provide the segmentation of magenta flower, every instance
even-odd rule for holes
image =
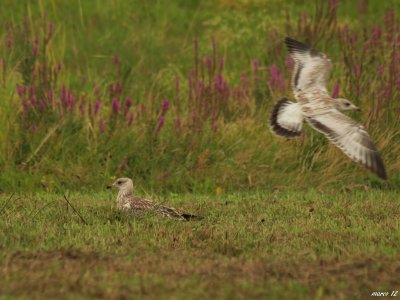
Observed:
[[[23,86],[17,86],[17,94],[21,97],[24,93],[25,95],[25,87]]]
[[[259,70],[259,61],[258,59],[254,59],[253,61],[252,59],[251,66],[252,72],[254,76],[256,76]]]
[[[247,90],[249,85],[249,81],[247,77],[247,75],[245,71],[243,71],[241,72],[241,76],[242,84],[244,89]]]
[[[286,82],[284,77],[278,66],[277,66],[274,64],[272,64],[269,69],[269,74],[270,76],[269,81],[269,85],[272,89],[276,89],[280,91],[284,91],[286,87]]]
[[[222,92],[224,88],[224,80],[222,74],[219,73],[215,78],[215,87],[217,91]]]
[[[383,76],[384,72],[384,66],[383,65],[379,65],[378,68],[378,72],[379,76]]]
[[[125,104],[128,109],[130,108],[132,104],[132,100],[129,98],[128,97],[125,101]]]
[[[46,109],[46,105],[44,101],[42,100],[39,101],[39,106],[42,111],[45,111]]]
[[[175,128],[180,129],[181,125],[181,121],[180,118],[176,118],[174,124],[175,124]]]
[[[162,110],[161,115],[164,116],[165,116],[165,115],[169,108],[169,101],[166,97],[162,102],[161,107]]]
[[[100,119],[99,124],[99,128],[101,132],[104,132],[105,130],[105,123],[103,119]]]
[[[337,81],[334,86],[333,89],[332,94],[332,98],[337,98],[339,94],[340,90],[340,86],[338,81]]]
[[[158,123],[155,133],[157,136],[158,134],[164,125],[165,121],[165,119],[162,115],[159,120]]]
[[[130,112],[128,120],[128,126],[131,126],[133,122],[134,118],[134,113],[132,112]]]
[[[114,92],[115,94],[119,94],[121,93],[123,88],[121,83],[117,82],[114,87]]]
[[[117,99],[116,97],[112,99],[112,111],[115,115],[116,114],[119,112],[120,108],[120,104]]]
[[[372,36],[376,43],[381,37],[381,30],[379,26],[374,26],[372,29]]]
[[[101,104],[100,100],[97,99],[95,102],[94,109],[94,114],[97,115],[100,109]]]
[[[33,44],[33,55],[36,56],[37,56],[38,52],[39,42],[38,37],[36,34]]]

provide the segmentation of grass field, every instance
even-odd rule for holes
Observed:
[[[0,202],[2,208],[0,226],[6,234],[0,236],[0,273],[2,280],[0,292],[5,298],[95,298],[118,299],[132,298],[195,299],[213,298],[232,299],[264,298],[273,299],[365,299],[374,291],[399,290],[400,256],[399,192],[395,191],[370,190],[363,191],[287,192],[282,191],[236,194],[214,196],[170,195],[167,202],[192,213],[204,216],[204,221],[181,222],[149,216],[140,220],[115,211],[114,195],[110,193],[101,193],[93,195],[71,194],[68,199],[87,224],[68,205],[59,194],[43,194],[29,197],[16,195],[10,200],[3,195]]]
[[[365,299],[375,292],[400,290],[400,159],[400,44],[399,1],[359,0],[302,1],[260,0],[119,0],[21,1],[3,0],[0,12],[0,255],[0,299],[97,299],[164,299],[250,299]],[[307,127],[300,138],[288,141],[274,136],[268,128],[268,119],[274,103],[282,96],[292,97],[290,82],[291,66],[283,41],[286,36],[310,43],[328,55],[334,63],[328,87],[333,96],[348,98],[363,110],[349,115],[367,128],[385,162],[389,180],[383,181],[351,161],[321,135]],[[132,177],[138,194],[146,195],[205,218],[196,222],[176,222],[149,215],[138,220],[115,210],[115,194],[104,192],[104,186],[117,177]]]

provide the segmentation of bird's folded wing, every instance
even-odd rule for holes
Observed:
[[[386,173],[384,164],[379,153],[364,127],[353,120],[335,109],[329,109],[326,113],[307,116],[306,120],[313,128],[322,133],[335,145],[340,148],[343,152],[353,160],[361,164],[382,178],[386,179]]]
[[[295,137],[300,135],[302,131],[303,119],[303,114],[300,105],[296,103],[290,101],[286,98],[282,98],[277,102],[272,111],[270,117],[270,125],[271,129],[275,134],[289,138]]]
[[[324,54],[315,49],[288,37],[285,40],[288,50],[295,62],[293,73],[292,82],[294,91],[305,90],[309,88],[317,88],[326,90],[326,85],[331,69],[331,62]]]

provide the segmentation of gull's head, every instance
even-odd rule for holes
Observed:
[[[353,110],[360,111],[360,108],[348,100],[343,98],[336,98],[335,100],[336,104],[336,108],[340,111],[349,111]]]
[[[133,183],[131,179],[129,178],[119,178],[112,184],[107,186],[108,189],[114,188],[118,188],[120,191],[125,192],[132,192],[133,190]]]

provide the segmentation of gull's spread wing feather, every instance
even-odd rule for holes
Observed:
[[[295,92],[299,91],[303,91],[310,88],[317,88],[326,90],[327,81],[329,77],[331,68],[331,61],[322,53],[315,49],[310,47],[303,43],[287,37],[285,40],[289,53],[295,62],[292,80],[293,87]]]
[[[326,113],[306,116],[306,120],[313,128],[322,133],[335,145],[339,148],[349,157],[353,160],[359,163],[376,174],[383,179],[387,178],[384,164],[380,155],[364,127],[342,113],[335,109],[329,109]]]
[[[271,113],[270,118],[270,125],[271,129],[275,134],[289,138],[295,137],[300,135],[302,131],[303,119],[303,114],[300,105],[296,103],[290,101],[286,98],[282,98],[275,104],[274,108]]]

